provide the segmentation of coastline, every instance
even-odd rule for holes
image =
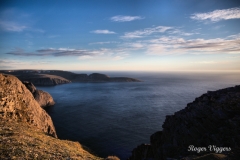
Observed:
[[[162,138],[161,137],[165,135],[164,140],[167,140],[169,135],[176,135],[179,131],[173,130],[176,128],[184,128],[184,125],[186,125],[186,122],[194,120],[194,116],[190,116],[192,114],[199,117],[204,116],[205,119],[208,112],[208,107],[212,105],[217,106],[223,107],[224,111],[215,110],[217,108],[211,109],[213,115],[220,116],[220,119],[223,119],[221,112],[225,113],[225,111],[232,113],[227,107],[231,105],[223,105],[234,101],[235,105],[235,98],[239,96],[239,86],[234,87],[218,90],[213,92],[209,92],[199,97],[193,102],[188,104],[186,108],[187,112],[181,110],[177,112],[171,116],[167,116],[163,128],[166,129],[160,132],[157,132],[151,136],[151,145],[140,145],[134,152],[136,156],[139,150],[141,154],[142,153],[147,153],[144,158],[153,159],[164,159],[170,157],[160,158],[157,156],[168,156],[164,155],[166,151],[170,151],[173,149],[169,148],[162,151],[163,148],[159,149],[159,146],[163,146]],[[206,148],[210,145],[214,145],[219,148],[231,148],[231,154],[228,150],[227,153],[219,153],[225,156],[235,156],[237,152],[238,146],[227,146],[221,145],[216,143],[214,140],[211,144],[206,145],[190,144],[194,145],[195,149],[192,149],[191,155],[179,153],[176,152],[177,160],[181,155],[183,159],[185,156],[192,156],[192,154],[196,156],[203,156],[209,153],[202,152],[202,155],[198,155],[196,147],[201,149],[210,151],[211,150]],[[230,114],[232,119],[233,117],[238,116],[238,107],[234,115]],[[195,109],[199,108],[203,107],[201,112],[196,112]],[[163,154],[162,155],[155,155],[157,149],[159,151]],[[182,148],[189,149],[189,145],[184,144],[184,147],[179,147]],[[222,99],[222,97],[228,97],[223,101],[218,101],[218,99]],[[213,153],[209,154],[216,154],[215,150],[212,149]],[[178,137],[176,140],[177,144],[179,144]],[[196,124],[202,123],[197,120]],[[194,135],[198,133],[192,133],[189,135]],[[236,103],[239,103],[238,99],[236,99]],[[187,116],[183,115],[188,112]],[[193,122],[192,127],[195,127]],[[173,129],[168,130],[169,127]],[[172,139],[171,141],[169,144],[172,144]],[[226,116],[225,119],[229,119]],[[224,125],[220,126],[224,128]],[[237,137],[233,135],[232,137]],[[199,139],[195,137],[194,139]],[[156,156],[157,157],[153,157],[153,155]],[[180,115],[178,119],[178,115]],[[200,142],[204,142],[203,140]],[[151,154],[150,156],[150,152],[152,152]],[[155,146],[156,148],[152,147]],[[235,122],[238,123],[238,121]],[[186,138],[189,139],[189,137]],[[173,141],[175,144],[174,140]]]

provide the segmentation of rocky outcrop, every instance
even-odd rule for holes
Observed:
[[[240,86],[237,86],[229,88],[223,89],[216,91],[210,91],[197,98],[193,102],[188,104],[186,108],[177,112],[170,116],[166,116],[166,120],[162,126],[163,130],[152,135],[150,139],[150,145],[146,145],[142,144],[132,151],[132,156],[128,159],[133,160],[145,159],[146,160],[164,160],[169,158],[180,159],[184,157],[199,156],[208,154],[213,157],[217,152],[230,159],[239,156],[240,138]]]
[[[33,95],[37,89],[36,88],[31,82],[26,81],[22,81],[22,82]]]
[[[49,135],[54,136],[52,137],[57,137],[55,129],[50,116],[46,113],[46,111],[42,109],[38,103],[34,98],[32,94],[25,86],[20,80],[13,76],[0,74],[0,116],[3,120],[8,121],[14,121],[26,123],[30,125],[36,126],[36,127]]]
[[[55,103],[51,95],[48,93],[44,91],[36,89],[36,88],[32,83],[27,81],[24,81],[22,82],[33,95],[35,99],[39,104],[42,108],[50,106],[53,106]]]
[[[55,103],[51,95],[48,93],[44,91],[40,90],[36,90],[34,94],[34,97],[35,99],[39,104],[42,108],[50,106],[53,106]]]

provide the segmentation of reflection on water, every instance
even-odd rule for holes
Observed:
[[[113,73],[109,72],[108,75],[113,76],[127,76],[143,80],[143,82],[123,83],[76,83],[60,85],[52,87],[37,87],[48,92],[53,96],[56,103],[55,106],[48,108],[47,111],[52,118],[59,138],[77,141],[91,149],[96,154],[105,158],[108,155],[117,155],[122,159],[126,159],[130,155],[133,148],[142,143],[149,143],[150,135],[162,129],[161,127],[165,119],[165,116],[173,113],[185,107],[187,103],[192,102],[195,98],[208,91],[232,86],[240,84],[240,77],[237,73],[215,74],[187,74],[147,73]]]

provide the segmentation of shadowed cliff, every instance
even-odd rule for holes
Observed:
[[[162,126],[164,130],[154,133],[150,138],[150,144],[144,144],[140,145],[132,151],[132,154],[129,160],[138,160],[142,159],[147,160],[164,160],[169,158],[190,160],[195,158],[204,159],[238,159],[240,156],[240,104],[240,86],[233,87],[209,92],[197,98],[193,102],[188,104],[186,108],[177,112],[172,115],[166,116],[166,120]]]

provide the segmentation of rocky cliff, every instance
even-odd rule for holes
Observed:
[[[0,74],[0,159],[6,160],[9,159],[55,159],[64,160],[68,159],[91,160],[103,160],[103,158],[96,157],[85,150],[83,148],[78,142],[75,142],[57,139],[56,131],[55,130],[50,116],[42,109],[29,90],[33,91],[37,89],[31,84],[28,90],[25,85],[19,80],[15,77],[10,75],[6,75]]]
[[[51,95],[48,93],[44,91],[36,89],[36,88],[32,83],[27,81],[24,81],[22,82],[33,95],[35,99],[39,104],[42,108],[50,106],[53,106],[55,103]]]
[[[166,120],[162,126],[163,130],[157,132],[150,137],[150,144],[144,144],[140,145],[132,151],[132,155],[128,160],[138,160],[142,159],[147,160],[164,160],[169,158],[180,159],[193,159],[197,157],[204,159],[236,159],[240,157],[240,117],[240,86],[236,86],[229,88],[223,89],[216,91],[210,91],[197,98],[193,102],[188,104],[186,108],[173,114],[175,115],[166,116]]]
[[[0,74],[0,108],[1,118],[2,118],[8,121],[12,121],[12,120],[21,122],[25,122],[31,125],[35,126],[40,129],[44,132],[54,137],[57,137],[55,129],[52,122],[51,118],[39,105],[35,100],[33,96],[30,91],[26,88],[24,84],[15,77],[10,75],[6,75]]]

